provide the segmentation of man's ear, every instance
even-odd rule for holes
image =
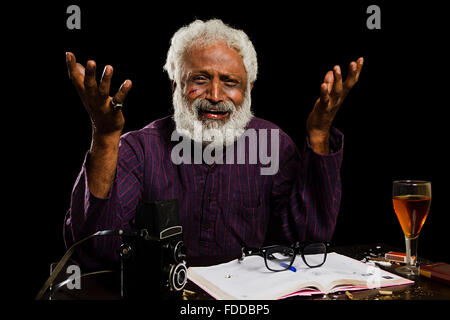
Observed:
[[[174,94],[176,87],[176,83],[173,79],[171,82],[172,92],[172,96]]]

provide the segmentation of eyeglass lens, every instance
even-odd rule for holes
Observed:
[[[307,245],[303,248],[303,252],[304,262],[310,267],[316,267],[321,265],[325,262],[326,256],[326,245],[323,243],[313,243]]]
[[[268,269],[274,271],[280,271],[288,269],[290,267],[295,256],[293,248],[279,246],[277,247],[271,248],[266,251],[266,264]]]

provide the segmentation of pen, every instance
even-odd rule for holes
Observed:
[[[292,266],[288,268],[289,265],[283,262],[280,262],[280,265],[283,267],[287,268],[292,271],[295,272],[296,272],[296,268]]]

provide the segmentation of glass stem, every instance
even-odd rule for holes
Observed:
[[[406,247],[406,265],[410,267],[415,267],[417,262],[417,252],[418,236],[414,238],[411,238],[405,237]]]

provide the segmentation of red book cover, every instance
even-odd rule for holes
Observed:
[[[440,262],[437,263],[421,265],[420,268],[420,275],[439,281],[444,283],[448,285],[450,285],[450,264]]]

